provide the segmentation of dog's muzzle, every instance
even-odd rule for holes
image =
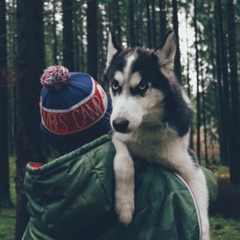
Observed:
[[[128,131],[129,121],[127,119],[123,118],[117,118],[112,121],[112,125],[115,131],[123,133],[127,133]]]

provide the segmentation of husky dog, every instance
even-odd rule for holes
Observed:
[[[131,156],[140,156],[149,161],[171,169],[178,173],[188,184],[194,195],[199,208],[202,224],[202,239],[206,240],[209,239],[208,204],[208,193],[205,177],[194,154],[189,148],[189,140],[191,120],[191,104],[189,99],[176,78],[173,71],[176,45],[174,32],[170,30],[166,35],[160,47],[156,50],[151,50],[139,48],[135,48],[123,51],[116,42],[113,35],[109,34],[107,62],[104,78],[108,83],[113,109],[110,120],[113,131],[112,141],[116,149],[116,154],[114,160],[114,169],[116,184],[115,197],[116,202],[115,209],[121,223],[127,226],[132,221],[132,217],[134,210],[134,166]]]

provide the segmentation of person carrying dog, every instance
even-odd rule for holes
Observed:
[[[114,182],[113,161],[115,150],[111,140],[110,127],[111,102],[102,87],[88,74],[79,72],[71,73],[65,68],[61,66],[50,66],[41,77],[42,89],[40,99],[40,110],[41,118],[40,129],[50,145],[59,152],[62,156],[46,164],[28,163],[26,167],[26,174],[24,183],[28,200],[28,210],[30,218],[22,240],[91,240],[95,239],[108,240],[150,240],[165,239],[194,240],[200,239],[201,235],[200,218],[196,201],[189,187],[177,174],[158,165],[151,164],[140,158],[134,159],[135,175],[135,209],[132,222],[126,227],[119,223],[114,208]],[[216,199],[217,191],[217,180],[209,170],[204,169],[208,184],[211,202]]]

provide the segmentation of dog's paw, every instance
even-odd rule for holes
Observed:
[[[125,226],[127,226],[132,222],[132,218],[134,210],[134,203],[129,203],[131,204],[124,204],[120,206],[117,203],[116,205],[116,209],[115,209],[118,216],[119,222]]]
[[[134,205],[134,184],[133,182],[129,182],[131,183],[116,185],[119,187],[116,189],[115,196],[115,210],[119,220],[119,222],[126,226],[127,226],[131,223],[134,210],[135,206]]]

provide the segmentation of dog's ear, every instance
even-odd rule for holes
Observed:
[[[109,32],[108,37],[108,42],[107,59],[106,68],[108,68],[112,60],[115,55],[122,51],[121,47],[118,44],[113,33]]]
[[[175,35],[172,29],[169,31],[168,31],[159,48],[157,48],[154,52],[158,59],[158,63],[163,74],[164,74],[167,76],[169,76],[170,72],[173,70],[174,66],[174,62],[176,51],[176,42]]]

